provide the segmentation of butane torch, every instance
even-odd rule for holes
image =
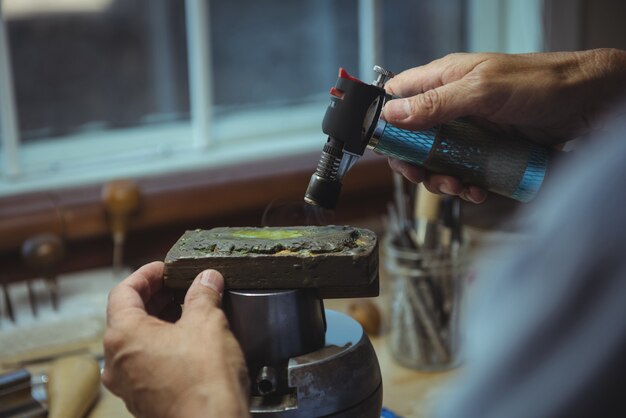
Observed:
[[[551,149],[518,136],[504,136],[500,133],[486,129],[462,118],[423,131],[411,131],[398,128],[380,118],[384,103],[392,98],[384,89],[384,83],[395,75],[391,72],[375,65],[374,70],[378,75],[373,84],[367,84],[351,76],[341,67],[336,84],[330,91],[331,100],[322,123],[323,131],[328,137],[316,170],[311,179],[304,198],[305,202],[332,210],[336,205],[344,176],[363,154],[366,148],[425,168],[432,172],[454,176],[462,181],[523,202],[528,202],[536,195],[543,182],[552,153]]]

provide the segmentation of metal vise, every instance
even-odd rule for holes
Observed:
[[[371,231],[344,226],[256,228],[217,228],[210,230],[187,231],[172,248],[165,259],[165,285],[178,291],[181,298],[197,274],[207,268],[216,269],[224,275],[226,288],[222,304],[233,332],[243,349],[251,381],[251,414],[256,417],[306,417],[379,418],[382,404],[382,381],[377,358],[369,340],[359,323],[342,313],[324,309],[323,298],[376,296],[378,292],[378,246],[375,234]]]

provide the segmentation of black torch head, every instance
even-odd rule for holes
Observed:
[[[336,207],[342,185],[340,181],[323,178],[316,173],[311,176],[311,178],[305,194],[304,201],[310,205],[319,206],[325,209],[333,209]]]

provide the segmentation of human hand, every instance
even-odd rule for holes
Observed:
[[[224,286],[222,275],[215,270],[206,270],[198,275],[186,294],[182,315],[176,323],[170,323],[151,315],[171,311],[172,303],[163,290],[163,262],[155,262],[143,266],[115,287],[110,293],[107,311],[107,329],[104,337],[105,367],[102,379],[108,389],[124,400],[129,411],[138,417],[162,418],[179,417],[248,417],[248,377],[242,351],[230,330],[224,313],[219,307]]]
[[[423,66],[404,71],[386,83],[386,89],[393,95],[406,98],[389,101],[382,112],[385,120],[401,128],[412,130],[426,129],[459,117],[476,117],[502,131],[512,133],[520,133],[541,144],[554,145],[567,141],[592,129],[597,119],[621,97],[626,89],[626,52],[608,49],[586,51],[511,55],[490,53],[466,54],[452,54]],[[415,183],[423,181],[428,191],[459,196],[468,201],[479,203],[485,200],[487,192],[479,187],[463,184],[456,178],[428,172],[424,169],[390,158],[390,167]]]

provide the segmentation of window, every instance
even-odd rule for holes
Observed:
[[[2,134],[0,195],[94,182],[121,176],[140,176],[226,164],[251,162],[257,159],[320,149],[323,141],[320,125],[328,101],[327,90],[334,84],[338,66],[369,80],[373,61],[393,70],[401,70],[468,47],[467,31],[472,29],[472,16],[480,22],[479,0],[328,0],[266,1],[244,0],[1,0],[0,41],[0,126]],[[482,30],[493,25],[483,19]]]

